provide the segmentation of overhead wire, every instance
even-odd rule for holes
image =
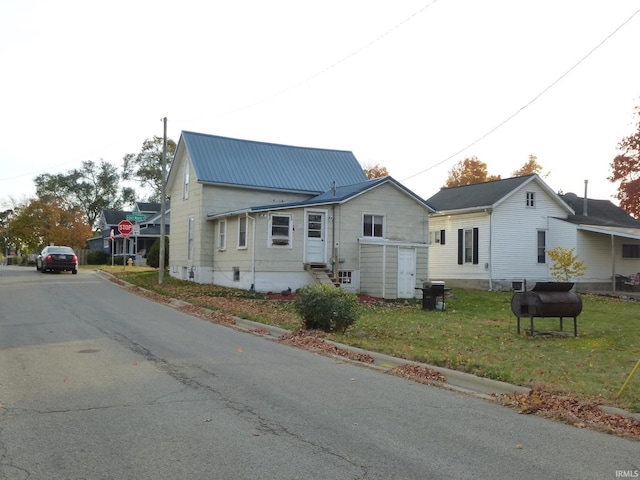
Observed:
[[[456,152],[442,160],[418,172],[404,178],[400,181],[405,181],[420,175],[441,165],[449,161],[483,140],[500,128],[523,111],[541,97],[581,64],[605,43],[616,34],[637,15],[640,13],[640,10],[636,10],[633,14],[617,27],[600,42],[585,55],[566,71],[550,84],[537,94],[530,100],[503,120],[475,140]]]
[[[269,101],[312,81],[313,80],[330,71],[369,48],[389,35],[410,21],[436,3],[439,0],[433,0],[378,36],[362,46],[326,67],[306,78],[259,100],[230,110],[225,111],[213,116],[201,118],[198,120],[218,118],[249,109]],[[181,120],[185,122],[190,120]]]

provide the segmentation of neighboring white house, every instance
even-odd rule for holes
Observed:
[[[172,277],[263,292],[296,289],[314,282],[331,282],[353,292],[384,298],[413,298],[428,276],[428,247],[429,217],[433,210],[426,202],[391,177],[368,180],[361,166],[351,152],[290,146],[236,139],[182,131],[166,184],[172,207],[169,269]]]
[[[503,290],[513,288],[515,282],[553,281],[550,272],[551,263],[545,251],[557,247],[574,248],[579,258],[588,267],[583,278],[573,279],[578,290],[621,289],[620,279],[640,272],[640,222],[606,200],[583,200],[572,194],[558,195],[536,174],[476,184],[442,189],[426,201],[438,211],[430,219],[430,236],[431,244],[429,274],[432,279],[446,280],[448,285]]]

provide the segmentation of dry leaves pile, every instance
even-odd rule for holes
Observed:
[[[521,414],[533,414],[548,418],[562,421],[580,428],[586,427],[613,434],[640,439],[640,421],[620,415],[605,413],[596,403],[581,400],[572,395],[562,395],[544,391],[538,388],[526,393],[518,393],[498,395],[493,396],[503,405],[518,409]]]
[[[206,320],[218,323],[231,325],[235,325],[235,320],[233,316],[227,313],[207,309],[192,305],[186,305],[179,307],[179,310],[188,314],[195,315]]]
[[[169,299],[166,297],[157,293],[142,289],[136,286],[130,286],[129,290],[134,293],[145,297],[151,300],[161,303],[168,303]]]
[[[279,341],[284,343],[318,353],[329,355],[334,355],[365,363],[373,363],[373,359],[370,354],[356,353],[348,350],[342,349],[331,343],[319,338],[318,333],[314,331],[298,331],[285,334],[279,337]]]
[[[446,376],[435,370],[430,368],[412,364],[403,364],[388,371],[387,373],[416,381],[421,383],[432,384],[435,382],[440,382],[438,383],[446,382]]]

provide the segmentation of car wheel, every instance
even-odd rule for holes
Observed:
[[[42,272],[40,273],[44,273],[42,274],[46,273],[46,269],[43,267],[45,266],[41,267],[40,271]]]
[[[77,274],[78,272],[77,268],[76,270],[75,268],[73,271],[72,269],[72,274]]]

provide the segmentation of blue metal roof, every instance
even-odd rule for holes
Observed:
[[[336,186],[335,190],[332,188],[320,194],[308,199],[297,202],[282,203],[256,206],[247,207],[243,209],[209,215],[208,218],[214,218],[227,216],[237,214],[243,212],[254,212],[283,209],[305,207],[313,205],[322,205],[341,204],[351,199],[360,194],[377,187],[382,184],[389,183],[394,185],[416,201],[432,212],[436,210],[431,205],[391,177],[387,176],[369,180],[350,185]]]
[[[334,181],[339,186],[358,183],[366,180],[366,175],[352,152],[346,151],[291,146],[236,139],[184,131],[181,136],[194,168],[198,182],[297,192],[320,193],[330,188]]]

